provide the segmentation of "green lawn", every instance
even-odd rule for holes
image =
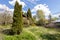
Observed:
[[[31,27],[23,28],[23,32],[19,35],[9,36],[11,35],[4,35],[4,39],[2,40],[60,40],[60,29],[55,28],[51,28],[39,27],[35,26],[37,27]]]

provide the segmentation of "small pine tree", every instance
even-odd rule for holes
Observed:
[[[27,12],[27,17],[28,19],[32,18],[32,16],[30,8],[29,8]]]
[[[27,19],[29,19],[29,21],[30,25],[34,25],[34,21],[33,20],[30,8],[29,8],[27,12]]]
[[[15,34],[20,34],[20,33],[22,30],[22,23],[23,25],[22,20],[22,5],[19,5],[17,1],[16,1],[14,9],[13,20],[12,29]]]

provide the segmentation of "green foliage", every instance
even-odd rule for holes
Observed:
[[[60,35],[59,37],[60,34],[44,34],[39,36],[42,37],[43,40],[45,39],[46,40],[46,39],[49,40],[60,40]]]
[[[30,25],[34,25],[34,20],[33,20],[30,8],[29,8],[27,12],[27,19],[29,19],[29,23]]]
[[[21,34],[19,35],[14,35],[12,36],[8,35],[4,35],[4,36],[3,40],[39,40],[37,39],[42,40],[60,40],[60,29],[58,28],[47,28],[40,26],[41,27],[37,26],[36,26],[34,27],[30,27],[24,28]]]
[[[17,1],[16,1],[14,9],[13,20],[12,29],[14,33],[15,31],[15,34],[20,34],[20,33],[22,30],[23,25],[22,27],[23,24],[22,19],[23,19],[22,14],[22,5],[19,5]]]
[[[27,12],[27,17],[28,19],[32,19],[32,16],[30,8],[29,8]]]
[[[37,21],[37,25],[40,26],[38,25],[43,26],[45,25],[45,23],[44,19],[41,19]]]
[[[25,31],[23,31],[22,34],[18,35],[10,36],[6,36],[5,35],[4,40],[36,40],[35,36],[34,36],[31,34]]]
[[[60,29],[52,28],[47,28],[43,27],[39,26],[41,27],[37,26],[35,27],[30,27],[24,28],[24,29],[20,35],[8,36],[10,35],[4,35],[4,40],[60,40]],[[44,29],[44,30],[43,31],[43,29]]]
[[[36,15],[34,15],[33,18],[34,23],[36,23]]]
[[[42,10],[37,10],[37,17],[38,19],[45,18],[44,13]]]
[[[54,28],[50,28],[38,27],[32,27],[34,28],[30,28],[28,29],[32,32],[37,36],[39,36],[37,37],[41,40],[60,40],[60,31],[58,31],[58,29]],[[43,31],[43,29],[44,29],[44,30]],[[60,29],[59,29],[59,30],[60,30]]]
[[[41,25],[41,26],[45,25],[45,19],[44,12],[41,10],[37,10],[37,16],[38,22],[37,20],[37,25]]]

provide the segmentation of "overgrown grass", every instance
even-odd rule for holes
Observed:
[[[8,36],[10,35],[5,35],[4,40],[36,40],[35,36],[34,36],[31,34],[27,32],[23,31],[20,35]]]
[[[39,27],[35,26],[37,27],[31,27],[23,28],[23,32],[19,35],[16,35],[12,36],[6,35],[4,36],[4,40],[60,40],[60,30],[59,32],[60,29],[56,28],[51,28]]]
[[[28,30],[32,32],[37,36],[39,36],[37,37],[41,40],[60,40],[60,30],[59,32],[57,28],[51,28],[39,27],[34,27],[36,28],[31,28]]]

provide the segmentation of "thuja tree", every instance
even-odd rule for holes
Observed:
[[[12,29],[15,34],[20,34],[20,32],[22,32],[23,23],[22,22],[22,5],[19,5],[17,1],[16,2],[14,8],[13,20]]]
[[[30,7],[27,12],[27,17],[30,23],[30,25],[33,25],[34,24],[31,12]]]
[[[27,12],[27,17],[28,19],[32,18],[30,7]]]

